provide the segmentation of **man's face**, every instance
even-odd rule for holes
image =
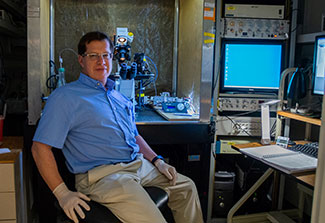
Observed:
[[[86,51],[84,55],[80,55],[78,56],[78,60],[82,68],[82,72],[92,78],[99,81],[105,86],[107,79],[107,78],[110,74],[112,69],[112,53],[110,50],[110,46],[108,41],[107,40],[97,41],[99,40],[95,40],[93,41],[92,41],[88,44],[86,44]]]

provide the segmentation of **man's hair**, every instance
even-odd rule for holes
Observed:
[[[106,40],[109,42],[111,53],[113,53],[114,48],[112,40],[108,37],[105,33],[97,31],[93,31],[95,32],[89,32],[84,35],[80,40],[78,44],[78,53],[79,55],[83,55],[86,51],[86,44],[88,44],[93,41],[97,40],[99,41]]]

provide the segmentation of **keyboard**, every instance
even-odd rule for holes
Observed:
[[[293,146],[289,147],[287,147],[287,149],[303,153],[312,157],[317,158],[318,154],[318,142],[311,142],[313,143],[308,143],[303,145],[299,144],[297,144]]]

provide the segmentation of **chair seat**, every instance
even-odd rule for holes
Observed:
[[[90,211],[86,211],[84,210],[85,215],[86,215],[85,219],[79,219],[81,223],[120,223],[120,222],[116,216],[108,209],[104,206],[94,201],[89,201],[91,202],[87,202],[90,207]],[[144,188],[148,193],[151,198],[157,206],[162,213],[167,207],[168,197],[167,193],[164,190],[157,187],[144,187]],[[55,205],[60,209],[60,213],[57,218],[57,223],[69,223],[73,222],[68,218],[60,207],[59,205]]]

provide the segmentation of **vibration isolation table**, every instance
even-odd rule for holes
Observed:
[[[169,121],[164,118],[153,109],[145,108],[136,113],[136,123],[139,134],[142,136],[155,152],[163,156],[167,162],[175,167],[178,172],[191,178],[195,182],[200,198],[204,219],[207,220],[208,202],[209,195],[210,175],[211,144],[214,142],[214,135],[215,127],[213,123],[202,123],[196,120],[186,119],[186,116],[181,116],[181,120],[177,121]]]

